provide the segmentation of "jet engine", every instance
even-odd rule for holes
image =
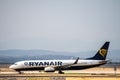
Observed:
[[[53,67],[45,67],[44,70],[46,72],[54,72],[55,70],[55,68]]]

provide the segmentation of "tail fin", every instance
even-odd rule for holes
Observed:
[[[94,56],[90,58],[87,59],[100,60],[105,60],[106,59],[107,51],[108,53],[109,43],[111,42],[105,42],[104,44],[98,51],[95,55],[96,56]]]

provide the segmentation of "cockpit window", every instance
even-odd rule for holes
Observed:
[[[16,63],[14,63],[14,65],[19,65]]]

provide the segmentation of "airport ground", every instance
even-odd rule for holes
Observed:
[[[69,70],[67,71],[63,71],[66,73],[64,74],[57,74],[57,70],[55,73],[48,73],[41,71],[42,72],[36,71],[24,71],[23,74],[17,74],[19,73],[13,70],[8,68],[8,66],[11,64],[0,64],[0,80],[120,80],[120,66],[103,66],[89,69],[83,70],[77,70],[73,71]]]

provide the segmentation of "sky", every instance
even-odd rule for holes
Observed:
[[[0,0],[0,50],[15,49],[23,49],[27,50],[32,49],[39,49],[57,51],[73,52],[86,51],[90,51],[98,49],[103,45],[105,41],[109,41],[111,42],[110,47],[111,50],[116,50],[116,49],[120,50],[120,0]]]

